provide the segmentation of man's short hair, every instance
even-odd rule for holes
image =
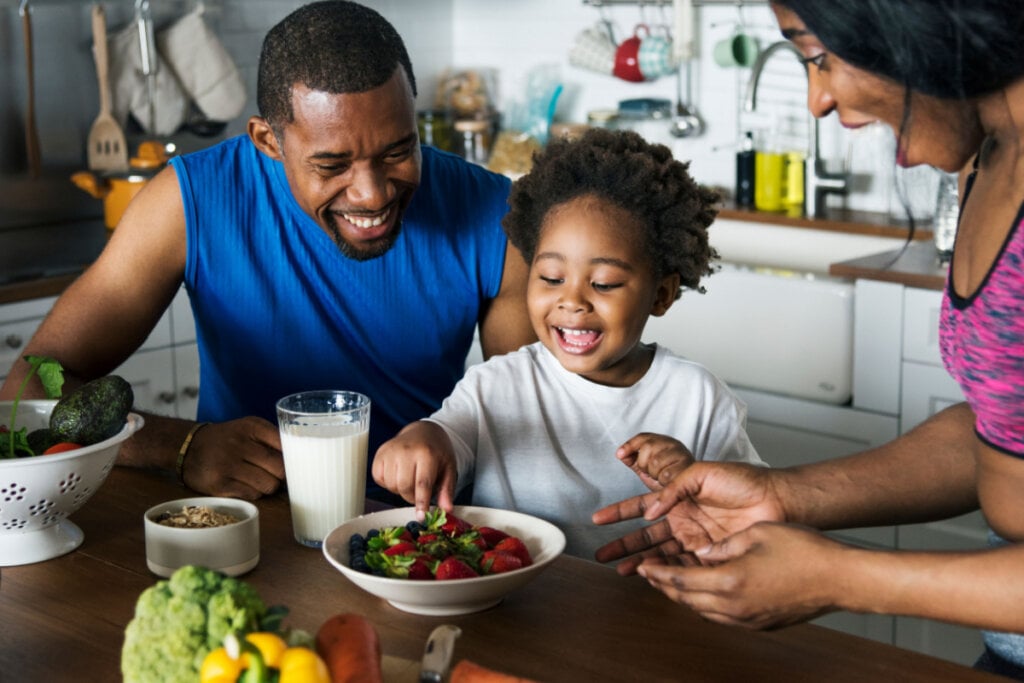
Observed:
[[[335,94],[364,92],[381,86],[391,78],[399,64],[404,68],[414,95],[416,88],[412,67],[403,40],[391,24],[376,11],[356,3],[343,0],[327,0],[306,5],[291,13],[269,31],[263,43],[258,71],[257,102],[260,114],[277,132],[294,120],[290,94],[297,83],[310,89]]]

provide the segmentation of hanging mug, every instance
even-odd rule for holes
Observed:
[[[673,44],[667,29],[660,34],[650,33],[641,40],[638,55],[639,67],[642,74],[646,80],[654,80],[663,76],[674,74],[678,66],[673,53]]]
[[[646,25],[641,24],[636,27],[634,34],[620,43],[616,51],[613,74],[617,77],[630,82],[641,82],[645,80],[639,64],[639,51],[642,40],[640,35],[641,28],[645,35],[650,33]]]
[[[616,57],[617,47],[608,34],[600,26],[586,29],[577,35],[569,54],[569,61],[573,66],[609,75],[613,73]]]
[[[732,35],[716,43],[713,49],[713,56],[716,63],[723,67],[731,67],[735,66],[748,67],[754,63],[759,53],[759,46],[755,38],[739,30]]]

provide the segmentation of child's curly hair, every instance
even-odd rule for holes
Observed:
[[[712,273],[711,261],[719,256],[709,243],[707,229],[717,214],[716,204],[720,198],[717,193],[697,184],[688,173],[688,164],[674,160],[668,146],[648,143],[636,132],[591,129],[574,141],[552,140],[544,151],[536,153],[531,171],[513,184],[510,199],[510,211],[501,222],[510,242],[519,249],[528,264],[532,264],[544,220],[552,209],[578,197],[592,195],[621,207],[635,217],[643,227],[644,248],[657,279],[678,272],[683,286],[703,293],[699,279]]]

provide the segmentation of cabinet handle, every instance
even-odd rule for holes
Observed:
[[[172,404],[175,402],[176,396],[173,392],[164,391],[157,394],[157,400],[161,403],[168,404]]]
[[[5,344],[8,348],[13,349],[17,349],[21,347],[24,342],[23,338],[19,335],[15,334],[9,334],[5,339]]]
[[[195,386],[186,386],[182,391],[183,396],[190,399],[195,399],[199,394],[199,388]]]

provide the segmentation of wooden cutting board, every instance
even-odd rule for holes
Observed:
[[[382,658],[382,672],[385,683],[417,683],[419,678],[419,671],[420,665],[418,661],[411,660],[403,658],[384,655]]]

